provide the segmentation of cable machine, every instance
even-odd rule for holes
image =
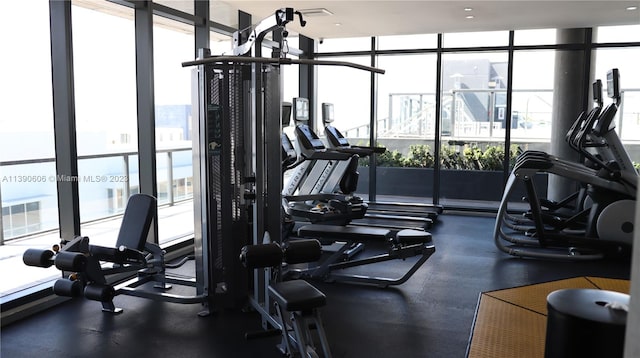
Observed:
[[[197,60],[182,63],[183,67],[197,66],[193,73],[194,97],[194,147],[193,151],[195,220],[196,270],[204,273],[203,291],[209,294],[209,305],[228,307],[247,297],[248,274],[238,258],[242,246],[250,244],[282,243],[282,220],[281,130],[282,82],[280,71],[282,65],[295,64],[344,66],[377,73],[385,73],[380,69],[347,62],[286,58],[286,25],[298,17],[301,25],[306,25],[300,13],[290,8],[285,8],[259,23],[254,29],[235,33],[233,56],[211,56],[209,49],[200,49]],[[279,279],[269,268],[254,270],[253,291],[249,296],[251,305],[262,314],[264,328],[273,327],[281,329],[274,315],[268,291],[269,283]],[[280,55],[277,59],[260,57],[263,38],[270,32],[280,33]],[[242,56],[253,50],[255,57]]]

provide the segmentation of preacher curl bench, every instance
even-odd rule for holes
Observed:
[[[272,243],[244,246],[241,251],[240,259],[244,266],[250,269],[272,268],[272,281],[268,286],[269,296],[273,299],[276,312],[276,322],[281,327],[276,327],[282,338],[282,342],[278,347],[285,356],[318,357],[310,329],[315,329],[318,338],[325,358],[331,358],[329,345],[323,327],[320,315],[319,308],[326,304],[326,296],[321,291],[302,279],[297,279],[286,281],[279,281],[279,272],[283,263],[294,264],[316,261],[321,257],[321,243],[314,239],[291,240],[284,249],[277,243]]]

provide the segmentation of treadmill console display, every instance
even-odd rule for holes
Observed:
[[[322,106],[322,118],[324,123],[330,123],[334,121],[334,109],[333,104],[329,103],[323,103]]]
[[[282,119],[282,127],[287,127],[290,125],[292,108],[292,104],[287,102],[283,102],[282,105],[282,111],[281,115]]]
[[[308,121],[309,119],[309,103],[308,99],[304,98],[295,98],[293,99],[295,111],[293,112],[294,116],[294,120],[297,121]]]

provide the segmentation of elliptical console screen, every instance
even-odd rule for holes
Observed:
[[[295,111],[293,112],[294,114],[294,120],[297,121],[308,121],[309,119],[309,103],[308,99],[298,97],[300,98],[295,98],[293,99]]]
[[[616,98],[620,97],[619,86],[619,72],[617,68],[614,68],[607,72],[607,94],[609,98]]]

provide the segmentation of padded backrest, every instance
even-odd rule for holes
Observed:
[[[135,194],[130,197],[126,207],[117,240],[116,247],[124,246],[131,249],[135,249],[139,251],[143,251],[149,231],[157,210],[157,200],[152,196],[144,194]]]

